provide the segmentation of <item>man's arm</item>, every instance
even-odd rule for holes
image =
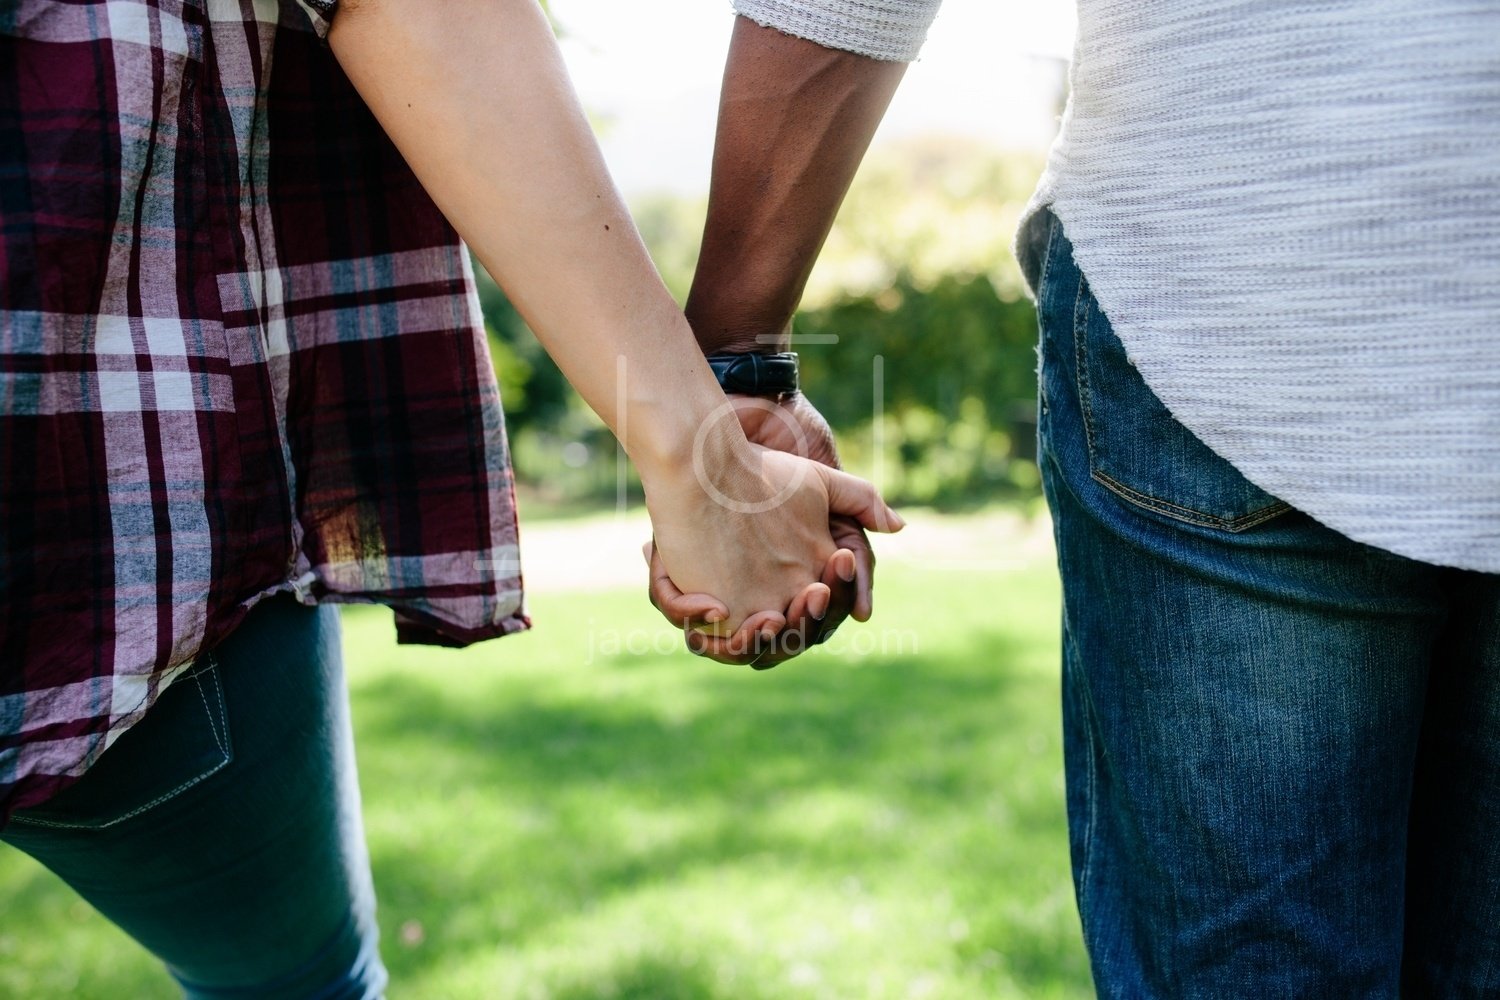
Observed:
[[[793,23],[783,26],[818,37],[823,44],[739,18],[734,29],[722,87],[707,223],[686,312],[704,352],[777,352],[789,347],[792,320],[810,273],[856,171],[906,69],[906,63],[829,46],[848,45],[889,56],[906,56],[920,45],[922,30],[884,31],[879,18],[851,34],[846,25],[827,28],[849,4],[833,0],[800,0],[786,5]],[[785,660],[832,631],[850,614],[862,622],[871,616],[874,555],[859,525],[835,518],[830,527],[839,551],[822,573],[831,595],[823,620],[792,620],[772,656],[761,656],[758,666]],[[761,405],[740,408],[741,421],[749,439],[770,448],[799,452],[833,467],[840,465],[828,423],[800,393],[773,409]],[[940,0],[883,0],[895,21],[929,23]],[[653,601],[674,622],[689,618],[692,604],[671,588],[653,585]],[[743,660],[721,642],[690,632],[687,643],[696,652],[732,663]],[[740,0],[741,9],[756,7],[755,0]]]
[[[906,64],[840,51],[759,25],[741,16],[735,26],[722,89],[707,224],[686,312],[704,351],[776,351],[785,349],[792,319],[813,266],[865,151],[906,69]]]

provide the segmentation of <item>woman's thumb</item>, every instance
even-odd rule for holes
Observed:
[[[819,471],[823,475],[828,492],[830,514],[839,514],[853,517],[868,530],[890,533],[898,531],[906,525],[904,519],[885,503],[872,484],[848,473],[820,465]]]

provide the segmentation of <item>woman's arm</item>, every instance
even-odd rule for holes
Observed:
[[[336,58],[436,203],[502,286],[575,388],[618,436],[640,471],[662,558],[682,590],[713,593],[727,604],[731,626],[756,611],[780,611],[813,581],[834,550],[827,523],[828,504],[869,521],[900,525],[867,484],[816,465],[755,449],[746,441],[683,317],[657,273],[606,168],[566,74],[550,27],[535,0],[343,0],[328,37]],[[768,509],[747,514],[742,505]]]
[[[625,448],[643,470],[687,457],[698,424],[722,401],[722,395],[694,344],[693,336],[652,263],[608,172],[566,74],[550,26],[534,0],[344,0],[332,22],[329,41],[342,67],[434,200],[498,281],[576,389],[617,434],[626,431]],[[623,359],[626,391],[617,399],[617,358]]]

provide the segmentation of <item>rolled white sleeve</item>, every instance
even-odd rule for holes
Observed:
[[[832,48],[890,61],[911,61],[917,57],[942,0],[732,0],[736,13],[764,26]]]

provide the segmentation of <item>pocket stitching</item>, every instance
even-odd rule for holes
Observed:
[[[1087,327],[1096,303],[1091,294],[1086,297],[1087,281],[1081,274],[1074,306],[1075,378],[1078,391],[1088,454],[1091,478],[1128,502],[1182,522],[1237,533],[1259,525],[1291,509],[1291,505],[1280,500],[1235,518],[1227,518],[1181,506],[1164,499],[1132,489],[1099,470],[1096,463],[1090,385],[1087,372],[1088,355],[1086,345]]]
[[[1160,498],[1134,490],[1096,469],[1090,469],[1092,478],[1125,500],[1177,520],[1202,526],[1220,528],[1233,532],[1243,531],[1273,518],[1292,508],[1286,502],[1278,500],[1267,506],[1232,519],[1212,515],[1180,506]]]
[[[202,677],[204,673],[214,674],[216,698],[222,712],[222,696],[221,689],[217,682],[216,671],[217,664],[210,653],[207,657],[208,666],[203,672],[194,675],[195,685],[202,701],[209,724],[210,730],[220,751],[221,755],[228,757],[228,751],[220,734],[219,727],[214,722],[214,709],[210,705],[203,688]]]
[[[217,664],[209,653],[207,668],[192,676],[204,704],[210,729],[223,758],[211,768],[196,775],[130,811],[103,823],[96,824],[69,822],[14,815],[11,821],[16,824],[47,828],[79,830],[105,830],[153,808],[217,773],[231,761],[232,757],[214,722],[212,710],[202,689],[201,677],[205,674],[209,675],[215,686],[216,698],[220,707],[220,720],[227,730],[227,721],[223,713],[222,688],[218,680],[216,670]]]
[[[1047,382],[1045,372],[1047,349],[1046,325],[1043,310],[1048,298],[1047,292],[1053,263],[1057,233],[1061,224],[1049,208],[1045,209],[1047,213],[1047,235],[1040,268],[1034,292],[1038,324],[1038,342],[1037,391],[1039,416],[1048,413]],[[1038,429],[1039,436],[1042,429],[1039,418]]]

